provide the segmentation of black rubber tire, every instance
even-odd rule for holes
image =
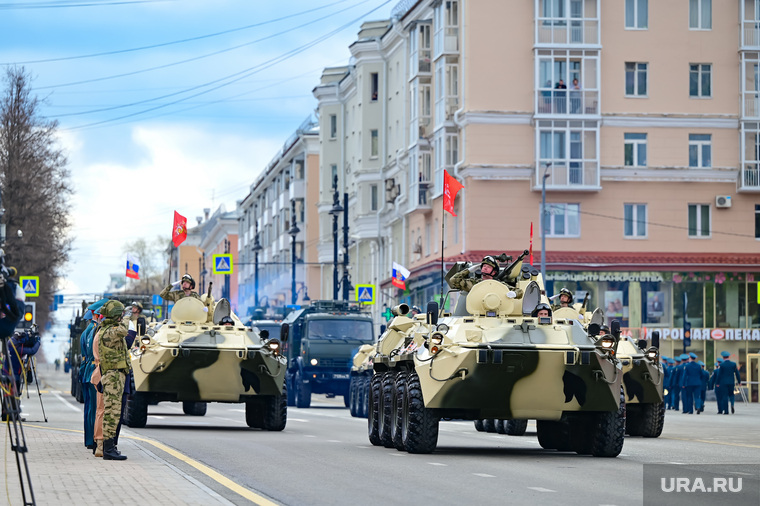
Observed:
[[[506,434],[506,425],[508,421],[509,420],[497,419],[494,422],[495,428],[497,433],[502,434]]]
[[[287,385],[284,383],[282,394],[275,396],[268,396],[263,403],[263,429],[270,431],[283,431],[287,422]]]
[[[348,396],[349,400],[348,404],[350,415],[353,417],[358,417],[358,383],[359,377],[352,375],[350,379],[349,388],[349,392]]]
[[[495,433],[497,432],[496,425],[496,420],[494,419],[484,419],[483,422],[484,431],[488,433]]]
[[[296,406],[299,408],[309,408],[311,401],[311,384],[308,382],[304,383],[302,380],[302,376],[299,370],[295,375],[294,383],[296,388]]]
[[[406,394],[406,384],[408,373],[404,371],[397,373],[395,380],[395,387],[392,410],[391,435],[393,446],[400,451],[405,451],[402,434],[404,403],[409,403]]]
[[[183,412],[187,415],[192,416],[204,416],[207,411],[207,402],[192,402],[184,401],[182,404],[183,408]]]
[[[666,411],[664,402],[654,404],[646,404],[642,405],[642,409],[640,414],[642,422],[641,425],[641,436],[648,438],[656,438],[661,435],[664,427],[665,411]]]
[[[474,426],[477,432],[485,432],[482,418],[474,421]]]
[[[350,397],[348,393],[343,395],[344,405],[344,407],[349,408],[350,404]]]
[[[626,408],[624,392],[621,387],[620,398],[620,403],[619,407],[616,411],[596,413],[595,422],[593,426],[593,442],[590,453],[596,457],[615,457],[619,455],[622,450],[625,438]]]
[[[560,451],[569,451],[571,448],[569,437],[569,424],[565,421],[553,421],[537,420],[537,431],[538,441],[541,447],[545,449],[552,449]]]
[[[285,382],[287,385],[288,396],[287,397],[287,406],[292,407],[296,406],[296,389],[293,383],[293,375],[287,374]]]
[[[626,434],[630,436],[642,436],[643,430],[642,404],[635,404],[627,407],[626,418]]]
[[[370,382],[371,378],[365,375],[361,379],[358,390],[359,394],[359,407],[358,405],[359,416],[362,418],[367,418],[368,415],[369,397]]]
[[[381,403],[379,431],[380,440],[382,445],[387,448],[394,447],[391,433],[393,416],[392,410],[394,405],[395,389],[395,372],[388,371],[384,373],[381,385]]]
[[[370,380],[370,386],[368,404],[368,435],[370,443],[375,446],[380,446],[381,444],[379,435],[380,409],[380,395],[382,378],[382,374],[375,373]]]
[[[528,419],[516,419],[514,420],[504,420],[504,427],[506,435],[519,436],[523,436],[526,432],[528,423]]]
[[[140,392],[134,392],[128,396],[124,414],[124,424],[132,428],[142,428],[146,426],[148,413],[148,405],[147,398]]]
[[[250,428],[262,429],[264,426],[264,397],[256,397],[245,402],[245,415],[246,423]]]
[[[425,407],[419,377],[415,371],[407,376],[406,396],[407,402],[403,404],[405,408],[402,421],[402,439],[407,452],[414,454],[421,454],[432,453],[437,445],[440,418],[430,409]]]

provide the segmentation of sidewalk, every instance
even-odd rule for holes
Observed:
[[[35,502],[39,505],[75,504],[80,505],[125,504],[158,505],[226,505],[233,504],[175,466],[180,461],[163,449],[171,450],[158,443],[122,432],[118,447],[129,459],[125,461],[104,461],[93,456],[92,452],[84,447],[82,431],[73,427],[81,427],[82,412],[77,413],[74,407],[61,400],[72,399],[72,405],[77,403],[62,384],[62,373],[47,373],[55,380],[41,384],[48,423],[30,421],[43,419],[36,388],[30,388],[30,398],[23,397],[22,408],[28,420],[22,423],[28,449],[26,455]],[[16,458],[10,447],[9,431],[13,427],[3,422],[3,475],[6,486],[0,491],[0,504],[23,505]],[[27,487],[25,500],[31,504],[31,496]],[[21,469],[26,483],[26,473],[21,459]]]

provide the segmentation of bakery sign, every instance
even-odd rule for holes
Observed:
[[[756,328],[750,329],[729,328],[727,329],[719,328],[691,328],[691,340],[698,340],[731,341],[760,341],[760,329]],[[684,328],[670,328],[650,329],[647,330],[647,339],[651,339],[653,331],[660,331],[660,339],[683,340]]]

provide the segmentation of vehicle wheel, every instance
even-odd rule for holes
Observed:
[[[643,436],[643,416],[642,409],[644,405],[640,404],[635,404],[627,407],[626,418],[626,434],[632,436]]]
[[[285,382],[287,385],[287,389],[288,393],[287,400],[287,406],[296,406],[296,395],[297,391],[294,384],[293,379],[293,375],[287,373]]]
[[[360,381],[358,386],[359,400],[358,405],[359,417],[363,418],[367,418],[368,414],[370,378],[366,376],[363,376]]]
[[[395,379],[396,373],[389,371],[384,373],[381,385],[381,409],[379,413],[381,417],[381,422],[379,426],[379,431],[381,443],[385,448],[393,448],[393,442],[391,433],[393,414],[392,412],[394,404]]]
[[[405,410],[404,405],[408,400],[406,397],[406,384],[408,373],[404,371],[397,373],[395,380],[395,390],[393,398],[391,434],[393,445],[398,451],[404,451],[405,449],[402,436],[403,414]]]
[[[250,427],[259,429],[264,428],[264,420],[265,410],[263,397],[256,397],[245,402],[245,412],[246,424]]]
[[[436,449],[439,429],[439,417],[430,409],[425,407],[419,377],[416,372],[411,372],[407,378],[405,410],[403,414],[402,425],[402,437],[405,448],[409,453],[416,454],[432,453]]]
[[[518,419],[516,420],[505,420],[504,423],[505,433],[509,435],[516,436],[521,436],[525,434],[527,429],[528,419]]]
[[[484,419],[483,422],[484,431],[490,433],[495,433],[497,432],[496,427],[496,420],[494,419]]]
[[[379,434],[379,424],[381,417],[380,413],[381,374],[376,373],[371,377],[368,400],[368,437],[372,445],[377,446],[381,445]]]
[[[483,420],[481,419],[479,419],[474,421],[474,426],[477,432],[485,432]]]
[[[506,434],[506,425],[508,421],[509,420],[497,419],[494,422],[496,432],[500,434]]]
[[[311,383],[302,381],[302,375],[299,370],[295,375],[295,379],[294,381],[296,389],[296,406],[299,408],[309,408],[311,401]]]
[[[125,408],[124,419],[125,425],[132,428],[142,428],[146,426],[147,421],[148,405],[147,398],[140,392],[133,392],[127,399],[127,404]]]
[[[343,395],[344,403],[344,407],[349,408],[350,404],[350,396],[348,393]]]
[[[287,385],[283,384],[283,391],[280,395],[267,397],[264,402],[263,419],[263,429],[270,431],[281,431],[285,428],[287,420]]]
[[[552,449],[560,451],[568,451],[570,448],[568,426],[568,422],[553,421],[537,420],[537,431],[538,441],[541,447],[545,449]]]
[[[641,406],[642,410],[639,416],[641,417],[641,436],[649,438],[656,438],[660,436],[663,430],[665,414],[665,406],[664,402],[654,404],[645,404]]]
[[[597,457],[616,457],[622,450],[625,437],[626,407],[624,393],[621,387],[619,408],[615,411],[609,412],[601,412],[596,414],[595,424],[593,426],[593,442],[591,454]]]
[[[349,411],[352,417],[358,417],[358,383],[358,378],[355,376],[351,376],[350,381],[348,398],[349,396]]]
[[[182,403],[183,407],[183,411],[186,415],[195,416],[204,416],[207,411],[207,402],[190,402],[186,401]]]

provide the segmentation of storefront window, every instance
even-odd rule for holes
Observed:
[[[644,324],[660,324],[669,325],[671,316],[671,305],[668,287],[665,283],[655,282],[641,282],[642,320]]]
[[[711,283],[707,283],[704,288],[705,299],[704,320],[705,318],[704,326],[710,328],[715,327],[715,295],[714,284]]]
[[[699,328],[703,327],[704,321],[704,311],[703,282],[697,281],[685,281],[674,284],[673,293],[673,323],[674,327],[683,327],[684,303],[686,303],[686,315],[693,328]]]
[[[623,282],[612,282],[602,283],[604,286],[604,299],[603,299],[605,315],[607,321],[617,320],[620,321],[622,327],[628,327],[628,321],[629,312],[628,303],[628,281]]]
[[[718,273],[715,277],[715,288],[716,326],[720,328],[741,328],[745,327],[746,319],[745,313],[746,309],[745,283],[736,281],[725,281],[721,282],[722,273]]]
[[[747,298],[748,312],[748,328],[760,328],[760,304],[758,304],[758,283],[748,281],[747,286],[748,294]]]

